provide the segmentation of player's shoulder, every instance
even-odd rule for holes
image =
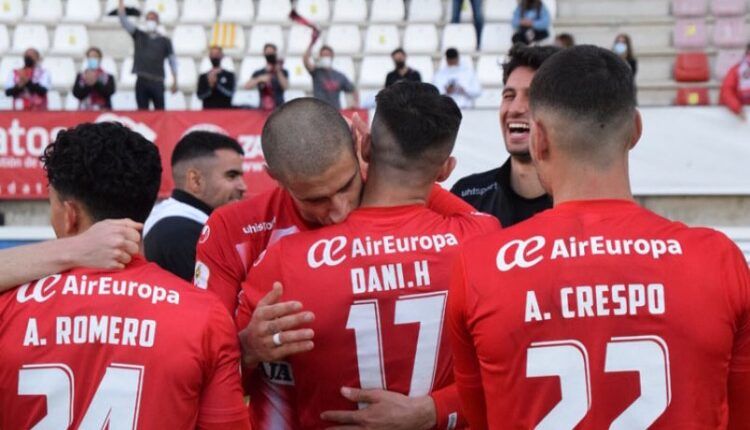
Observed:
[[[146,262],[140,269],[139,274],[135,276],[137,281],[159,286],[166,289],[168,302],[179,305],[183,310],[191,312],[202,309],[206,310],[217,306],[224,309],[219,299],[213,294],[192,284],[168,271],[163,269],[156,264],[151,262]],[[168,296],[175,293],[174,297]]]
[[[210,215],[207,223],[212,229],[219,228],[229,232],[242,232],[245,227],[251,227],[260,228],[259,223],[274,223],[278,215],[284,216],[283,212],[289,208],[285,203],[288,199],[288,195],[286,191],[279,187],[273,189],[253,197],[225,205],[218,208]]]

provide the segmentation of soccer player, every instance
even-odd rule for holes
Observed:
[[[636,205],[630,190],[627,155],[640,139],[642,126],[629,65],[606,49],[580,45],[555,54],[536,72],[531,87],[532,132],[531,155],[545,188],[554,198],[554,208],[512,228],[469,243],[461,250],[450,291],[448,318],[454,352],[456,381],[472,430],[516,428],[559,429],[627,429],[724,428],[748,428],[750,421],[750,274],[740,250],[720,232],[670,221]]]
[[[33,428],[250,429],[239,377],[239,349],[231,319],[217,299],[137,256],[121,271],[78,268],[41,279],[0,295],[0,386],[0,429]],[[107,218],[127,218],[143,223],[157,196],[162,169],[157,147],[138,134],[116,123],[85,124],[60,132],[42,157],[50,186],[51,222],[58,237],[69,237],[84,233],[95,221]]]
[[[284,299],[303,303],[314,315],[315,348],[307,353],[289,356],[294,386],[293,412],[299,428],[324,428],[327,423],[320,414],[331,409],[340,411],[326,416],[344,424],[362,424],[349,411],[357,406],[339,394],[342,387],[388,390],[402,394],[402,402],[409,396],[428,400],[431,392],[436,411],[425,416],[424,421],[400,427],[414,429],[453,428],[461,417],[452,380],[450,348],[442,331],[452,257],[464,239],[500,229],[497,220],[484,214],[468,213],[444,216],[425,207],[434,183],[446,179],[456,164],[451,154],[461,119],[460,109],[452,99],[441,95],[433,85],[411,82],[400,82],[378,93],[372,132],[372,143],[363,145],[363,157],[370,165],[360,208],[352,212],[344,223],[286,237],[270,247],[251,272],[243,288],[243,302],[237,319],[238,327],[244,327],[255,306],[277,280],[284,285]],[[388,413],[401,413],[397,401]],[[284,321],[278,320],[277,328],[283,331]],[[273,342],[284,345],[280,334]],[[448,417],[444,422],[437,421],[440,416]]]

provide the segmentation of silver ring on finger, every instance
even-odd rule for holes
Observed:
[[[283,343],[281,337],[281,332],[276,332],[272,337],[273,344],[278,347],[281,346],[282,346]]]

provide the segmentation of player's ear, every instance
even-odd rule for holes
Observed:
[[[67,237],[75,235],[79,233],[80,221],[80,212],[81,208],[78,203],[72,200],[66,200],[62,202],[63,210],[63,237]]]
[[[634,132],[629,145],[628,149],[631,150],[636,146],[642,136],[643,127],[642,118],[640,111],[636,109],[634,119]]]
[[[532,118],[531,133],[529,145],[529,151],[532,158],[537,161],[546,160],[549,156],[550,144],[548,131],[545,124],[539,118]]]
[[[438,182],[442,182],[448,179],[455,168],[457,164],[456,157],[450,156],[444,163],[439,172],[438,176],[436,180]]]
[[[197,168],[193,167],[189,167],[186,172],[186,183],[185,185],[188,191],[194,194],[200,195],[202,190],[204,186],[204,179],[201,172]]]
[[[361,156],[363,161],[369,164],[371,161],[371,154],[372,144],[371,135],[368,133],[362,137],[361,142]]]

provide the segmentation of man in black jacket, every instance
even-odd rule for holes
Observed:
[[[209,51],[209,57],[212,67],[208,72],[201,74],[198,81],[197,96],[203,103],[203,109],[227,109],[232,107],[232,99],[236,87],[235,74],[222,68],[221,63],[224,55],[221,47],[217,46],[212,46]]]

